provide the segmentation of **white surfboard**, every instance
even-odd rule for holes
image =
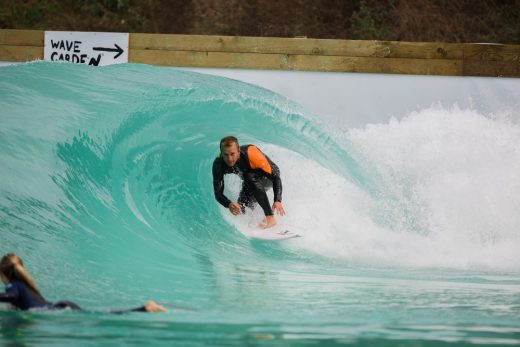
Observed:
[[[278,240],[283,240],[301,236],[300,234],[284,228],[271,228],[269,229],[261,229],[249,232],[245,235],[249,238],[259,240],[267,240],[271,241]]]

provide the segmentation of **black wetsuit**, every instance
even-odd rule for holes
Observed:
[[[240,156],[234,167],[229,167],[224,161],[220,154],[214,161],[212,169],[214,193],[216,200],[223,206],[228,208],[231,201],[224,194],[224,174],[239,174],[243,180],[242,188],[237,202],[242,206],[242,212],[244,212],[244,206],[253,208],[255,200],[260,205],[266,216],[273,214],[266,192],[268,188],[273,187],[274,197],[274,201],[282,202],[282,183],[278,166],[274,163],[255,146],[251,145],[240,146]]]
[[[56,310],[68,308],[72,310],[82,310],[79,306],[72,302],[68,301],[61,301],[54,303],[47,302],[42,296],[35,292],[21,280],[17,279],[13,279],[6,285],[6,289],[5,293],[0,293],[0,302],[4,302],[9,303],[16,308],[21,310],[38,309],[45,309]],[[126,310],[112,310],[110,313],[118,314],[130,312],[144,312],[145,310],[144,306]]]
[[[6,286],[6,292],[0,294],[0,302],[7,302],[19,309],[23,310],[27,310],[33,308],[51,308],[52,304],[46,301],[42,296],[35,292],[30,288],[22,281],[17,279],[12,279]]]

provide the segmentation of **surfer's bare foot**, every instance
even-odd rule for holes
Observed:
[[[258,226],[259,228],[264,229],[270,228],[276,225],[276,220],[274,216],[272,215],[268,216],[266,216],[262,222]]]
[[[162,306],[153,301],[147,301],[144,306],[146,312],[167,312],[167,310]]]

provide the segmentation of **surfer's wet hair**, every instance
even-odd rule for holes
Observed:
[[[239,146],[238,140],[236,137],[232,136],[226,136],[220,140],[220,147],[221,151],[223,149],[221,148],[233,146],[232,145],[234,142],[238,148]]]

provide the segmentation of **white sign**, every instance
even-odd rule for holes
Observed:
[[[112,33],[80,32],[45,31],[44,61],[61,61],[98,66],[123,63],[128,63],[128,51],[129,33]]]

